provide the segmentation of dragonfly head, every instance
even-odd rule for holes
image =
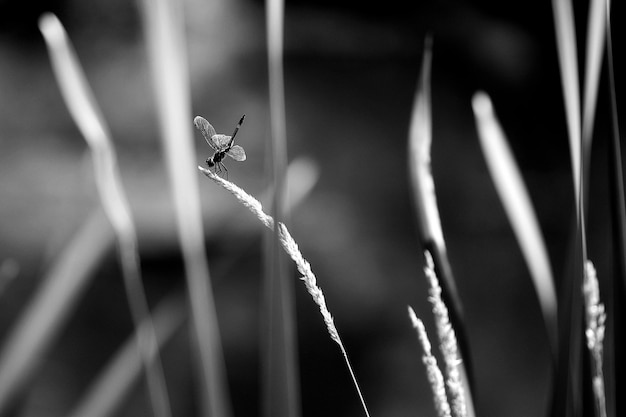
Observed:
[[[206,159],[206,164],[210,167],[214,167],[215,165],[214,160],[213,162],[213,157],[211,157]]]

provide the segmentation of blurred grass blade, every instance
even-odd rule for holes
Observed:
[[[300,205],[310,194],[312,190],[319,180],[320,173],[318,164],[310,158],[300,157],[292,160],[287,167],[286,175],[287,179],[285,184],[286,188],[283,197],[283,202],[286,212],[290,213]],[[266,190],[260,195],[259,199],[265,206],[270,207],[274,204],[274,187],[271,183]]]
[[[543,315],[552,354],[555,361],[557,356],[557,300],[553,277],[546,248],[532,204],[520,172],[509,147],[503,131],[495,115],[490,98],[483,91],[474,95],[472,102],[474,113],[476,119],[481,147],[491,175],[530,271]]]
[[[583,317],[582,282],[586,258],[585,227],[583,173],[584,168],[581,147],[581,130],[580,99],[575,29],[573,12],[570,0],[552,0],[559,59],[572,166],[576,213],[576,221],[573,234],[574,243],[569,272],[564,278],[559,301],[559,358],[555,383],[555,392],[552,412],[553,416],[575,416],[582,412],[583,398],[592,398],[584,391],[591,387],[582,380],[582,362],[583,358],[581,321]]]
[[[607,65],[612,131],[610,143],[608,149],[610,193],[612,222],[613,258],[614,273],[613,280],[609,279],[608,293],[612,294],[612,299],[608,299],[608,342],[613,341],[612,346],[607,346],[607,365],[605,373],[609,415],[620,416],[626,414],[626,400],[617,394],[626,392],[626,359],[624,355],[626,348],[626,335],[624,331],[626,324],[626,212],[625,197],[618,116],[610,15],[610,0],[606,1],[606,33]]]
[[[137,353],[133,335],[131,336],[110,361],[89,388],[79,403],[68,416],[73,417],[102,417],[113,416],[127,395],[132,392],[132,388],[140,379],[142,367],[141,357]],[[154,309],[153,322],[160,351],[162,346],[166,344],[183,324],[186,313],[186,303],[178,296],[171,296],[162,302]],[[155,359],[153,354],[150,359]],[[141,326],[149,324],[145,322]]]
[[[409,159],[410,181],[412,188],[416,213],[419,237],[425,247],[433,256],[438,275],[442,280],[442,285],[444,289],[444,301],[449,307],[453,316],[452,320],[454,327],[460,329],[464,326],[459,324],[461,308],[460,302],[447,257],[445,243],[436,198],[434,181],[431,168],[431,154],[432,132],[430,93],[430,78],[432,55],[432,42],[429,37],[425,43],[425,47],[419,83],[414,102],[409,134]],[[463,342],[462,350],[466,348]]]
[[[114,241],[114,236],[110,226],[102,211],[96,210],[87,220],[61,253],[43,278],[41,284],[17,321],[5,338],[0,355],[0,415],[4,415],[7,408],[15,397],[27,384],[36,371],[93,277],[92,273],[110,249]]]
[[[294,285],[289,273],[289,265],[280,245],[278,233],[267,234],[265,256],[265,276],[264,281],[265,291],[264,310],[268,324],[265,331],[263,367],[262,412],[267,417],[296,417],[301,415],[300,393],[295,316]],[[272,215],[277,222],[287,222],[289,215],[286,210],[285,200],[287,156],[286,120],[283,56],[284,44],[284,0],[269,0],[265,2],[266,12],[266,20],[271,134],[269,158],[272,175],[273,196]]]
[[[409,135],[409,165],[415,200],[417,212],[417,217],[420,236],[425,242],[431,242],[435,247],[444,248],[445,244],[436,199],[434,181],[432,176],[431,163],[432,123],[430,91],[430,79],[432,56],[432,42],[429,37],[425,43],[424,53],[419,84],[414,103]]]
[[[410,177],[417,220],[419,237],[425,249],[431,253],[434,260],[436,273],[440,278],[443,292],[442,297],[448,307],[451,322],[456,331],[461,354],[464,359],[469,381],[472,381],[471,357],[462,318],[462,308],[447,253],[437,205],[434,182],[431,167],[431,154],[432,132],[430,86],[430,80],[432,56],[432,41],[430,37],[426,39],[420,78],[414,102],[409,132],[409,163]],[[471,392],[469,382],[466,392]],[[472,402],[470,397],[467,402]]]
[[[317,183],[320,175],[319,166],[312,159],[301,157],[292,160],[289,164],[286,171],[287,185],[284,201],[284,205],[287,212],[290,212],[301,205],[304,200],[309,196],[313,188]]]
[[[110,134],[63,26],[54,14],[44,14],[40,20],[40,28],[48,47],[53,68],[63,96],[73,118],[81,131],[91,150],[94,165],[96,184],[104,210],[112,225],[118,241],[118,252],[128,301],[134,325],[137,329],[137,347],[144,358],[149,393],[154,414],[161,417],[170,417],[170,408],[164,374],[158,353],[151,352],[156,348],[156,340],[153,328],[148,324],[141,326],[142,322],[149,323],[150,313],[141,275],[135,226],[131,214],[128,201],[123,189]],[[147,358],[156,354],[156,358],[153,362]]]
[[[188,73],[187,47],[182,3],[164,0],[144,0],[139,2],[148,48],[149,63],[151,68],[157,108],[169,177],[172,186],[179,237],[182,249],[191,308],[193,330],[201,389],[201,409],[204,416],[228,417],[232,414],[228,391],[224,359],[209,271],[204,241],[198,179],[195,169],[190,91]]]
[[[588,177],[588,170],[591,154],[591,148],[598,93],[598,88],[602,64],[602,58],[604,50],[606,30],[606,7],[605,0],[591,0],[589,4],[589,11],[587,35],[584,86],[582,132],[582,138],[583,142],[582,151],[584,157],[585,171]],[[587,182],[589,179],[582,179]]]
[[[555,27],[563,93],[566,112],[566,118],[570,149],[575,199],[578,203],[581,181],[580,172],[581,146],[580,96],[574,19],[571,0],[552,0]],[[576,214],[580,214],[578,206]]]

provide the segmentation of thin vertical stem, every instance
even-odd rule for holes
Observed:
[[[265,309],[267,316],[268,328],[266,344],[264,376],[263,411],[267,417],[297,417],[301,414],[297,352],[293,281],[288,277],[289,271],[277,234],[271,234],[266,257],[266,290]],[[284,194],[286,187],[287,150],[283,53],[284,47],[284,0],[267,0],[266,7],[270,118],[271,129],[270,150],[271,177],[274,191],[272,209],[273,218],[282,223],[287,217]]]

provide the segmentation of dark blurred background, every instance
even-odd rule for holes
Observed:
[[[407,131],[426,33],[433,34],[433,169],[444,232],[464,308],[476,379],[478,416],[544,416],[550,391],[549,351],[532,283],[481,156],[471,109],[471,96],[479,89],[489,93],[523,172],[546,238],[556,278],[563,273],[573,212],[571,174],[550,2],[453,1],[385,2],[287,0],[286,4],[285,65],[289,158],[308,157],[318,165],[321,174],[314,190],[293,212],[289,228],[316,273],[374,416],[435,415],[418,344],[405,310],[410,303],[433,329],[407,177]],[[158,132],[145,45],[136,3],[123,1],[0,1],[0,262],[7,259],[17,276],[0,297],[0,340],[4,339],[55,259],[98,202],[86,147],[61,98],[36,21],[43,11],[55,12],[66,27],[112,131],[123,175],[139,228],[144,277],[152,304],[183,289],[184,281],[171,200]],[[249,155],[244,165],[228,161],[229,178],[256,196],[267,189],[265,155],[269,129],[263,2],[248,0],[186,1],[193,112],[207,117],[219,132],[229,132],[243,112],[248,117],[237,139]],[[259,320],[262,268],[262,227],[224,191],[201,178],[207,245],[236,416],[259,416]],[[116,255],[112,250],[23,398],[19,416],[64,416],[132,329]],[[303,286],[295,284],[304,415],[361,416],[358,400],[336,345],[328,337],[318,311]],[[601,274],[609,274],[609,228],[606,189],[605,157],[608,120],[606,81],[603,75],[594,148],[589,232],[590,254]],[[180,331],[163,355],[176,415],[193,415],[194,409],[186,331]],[[139,388],[118,415],[146,415],[145,395]],[[575,2],[580,48],[584,45],[587,3]],[[622,47],[617,23],[614,34],[619,104]],[[197,134],[198,164],[212,153]],[[624,14],[615,3],[614,23]]]

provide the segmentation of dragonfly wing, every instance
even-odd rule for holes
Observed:
[[[216,136],[216,132],[212,125],[205,119],[199,115],[194,118],[194,124],[196,128],[200,131],[206,141],[213,149],[218,150],[214,141],[213,137]]]
[[[212,140],[215,146],[217,151],[222,151],[226,149],[230,146],[232,139],[232,137],[227,135],[221,134],[216,134],[212,136]]]
[[[237,145],[233,145],[226,154],[236,161],[245,161],[246,159],[246,155],[244,150],[242,146]]]

